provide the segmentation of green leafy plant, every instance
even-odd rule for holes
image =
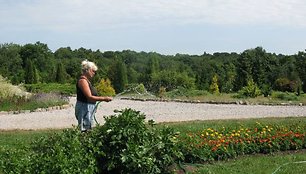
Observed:
[[[47,137],[43,137],[33,142],[31,146],[21,147],[20,149],[6,152],[6,161],[2,165],[5,173],[51,173],[86,173],[90,174],[98,172],[97,171],[94,155],[89,150],[90,145],[88,143],[90,140],[83,136],[81,134],[78,129],[67,129],[60,133],[56,133],[52,135]]]
[[[177,139],[178,135],[173,129],[167,127],[156,129],[153,121],[145,122],[145,115],[137,111],[130,109],[124,109],[118,114],[105,118],[106,121],[104,125],[96,127],[90,132],[82,133],[77,129],[67,129],[60,133],[56,133],[50,136],[43,137],[35,141],[29,146],[18,149],[19,150],[7,151],[0,149],[0,159],[7,159],[0,163],[4,173],[86,173],[90,174],[95,173],[166,173],[169,171],[168,167],[183,157],[179,148]]]
[[[167,171],[167,167],[181,157],[183,156],[178,148],[176,139],[177,135],[172,129],[166,127],[162,129],[155,129],[153,120],[146,124],[145,121],[145,115],[137,111],[130,109],[121,110],[119,115],[115,115],[105,118],[106,121],[104,125],[95,129],[94,133],[96,138],[95,147],[99,149],[96,154],[99,167],[102,173],[106,172],[115,173],[164,173]]]

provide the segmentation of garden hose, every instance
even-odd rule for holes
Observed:
[[[277,173],[280,168],[287,165],[292,164],[297,164],[306,163],[306,161],[298,161],[296,162],[291,162],[283,164],[276,169],[272,174],[273,174]]]
[[[95,105],[95,107],[92,113],[93,117],[95,121],[98,126],[100,125],[98,121],[97,120],[95,115],[98,107],[101,102],[102,101],[98,101]]]

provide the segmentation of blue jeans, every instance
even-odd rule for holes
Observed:
[[[79,126],[81,131],[86,131],[92,128],[93,119],[94,115],[95,104],[90,103],[86,103],[78,101],[76,102],[75,111],[75,115],[78,121],[78,126]]]

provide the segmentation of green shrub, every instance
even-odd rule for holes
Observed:
[[[295,95],[297,94],[286,92],[273,92],[272,94],[272,98],[281,100],[290,101],[295,101],[299,100],[299,97]]]
[[[33,162],[31,166],[32,173],[86,173],[90,174],[98,172],[97,171],[94,155],[89,151],[90,144],[90,140],[86,139],[86,137],[81,135],[78,129],[69,129],[59,133],[55,134],[49,137],[43,138],[33,143],[33,153],[32,158]]]
[[[159,99],[160,98],[164,98],[165,96],[166,90],[167,89],[161,86],[159,89],[158,94]]]
[[[284,92],[297,92],[302,89],[300,89],[302,84],[300,83],[303,83],[299,80],[290,80],[287,78],[279,78],[275,81],[274,86],[275,90],[281,91]]]
[[[243,98],[244,97],[249,97],[254,98],[262,94],[261,93],[261,92],[257,85],[256,85],[252,79],[247,82],[247,86],[243,87],[239,92],[238,90],[239,96],[239,97]]]
[[[4,160],[0,160],[0,164],[2,171],[0,171],[0,173],[2,172],[11,174],[20,173],[30,173],[30,167],[31,159],[31,154],[28,148],[29,147],[22,146],[17,149],[13,148],[10,148],[0,147],[0,159],[6,159]]]
[[[104,79],[102,78],[98,84],[96,86],[97,91],[99,95],[104,96],[115,96],[115,89],[112,87],[111,82],[109,79]]]
[[[181,87],[179,87],[175,89],[166,93],[166,96],[170,98],[183,97],[187,97],[200,96],[204,96],[210,94],[206,91],[202,90],[196,90],[188,89]]]
[[[51,83],[40,83],[36,84],[25,84],[24,87],[25,87],[27,91],[34,93],[58,93],[62,95],[72,95],[76,93],[76,88],[75,84],[71,84],[65,83],[67,84]]]
[[[218,76],[215,74],[212,79],[212,82],[209,88],[209,91],[214,94],[219,94],[220,93],[219,89],[218,80]]]
[[[149,121],[149,125],[146,125],[145,120],[145,115],[137,111],[130,109],[126,109],[122,111],[121,110],[119,115],[115,115],[105,118],[106,122],[103,126],[99,127],[95,130],[95,145],[99,150],[97,156],[100,172],[119,173],[164,173],[167,171],[167,167],[173,163],[178,158],[182,156],[182,155],[178,148],[176,138],[177,134],[171,129],[166,127],[162,129],[156,129],[154,126],[153,121]]]
[[[86,139],[77,129],[68,129],[60,133],[56,133],[51,136],[47,137],[43,137],[33,142],[30,147],[21,148],[17,150],[13,151],[8,151],[6,154],[6,162],[2,164],[4,169],[4,173],[46,173],[44,174],[53,173],[86,173],[91,174],[97,172],[94,155],[88,151],[90,146],[88,143],[90,140]]]
[[[270,85],[264,84],[262,87],[261,91],[265,98],[266,97],[271,96],[272,92],[272,87]]]

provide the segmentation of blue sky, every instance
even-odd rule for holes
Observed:
[[[15,43],[23,45],[27,43],[34,43],[38,41],[48,44],[49,48],[53,51],[61,47],[69,46],[73,49],[83,47],[88,49],[106,51],[116,51],[129,50],[150,52],[151,51],[163,54],[173,55],[177,53],[201,55],[205,52],[209,53],[222,52],[235,52],[240,53],[247,49],[262,46],[267,52],[290,55],[306,50],[306,0],[152,0],[148,1],[142,0],[0,0],[0,43]]]

